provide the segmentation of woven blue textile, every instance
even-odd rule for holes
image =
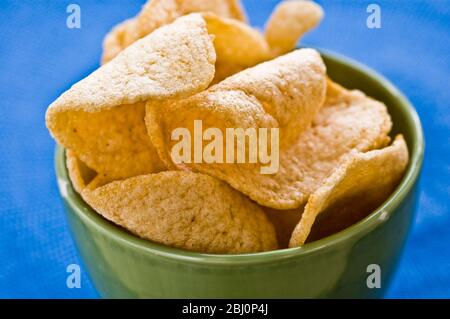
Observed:
[[[66,288],[66,265],[80,262],[68,230],[55,180],[53,164],[54,144],[45,127],[44,114],[48,105],[69,86],[96,68],[101,52],[102,38],[113,25],[136,14],[144,0],[79,0],[61,1],[24,0],[20,1],[2,0],[0,4],[0,260],[0,297],[33,298],[94,298],[98,296],[82,268],[81,289]],[[375,1],[381,6],[382,29],[370,29],[366,27],[367,6],[374,1],[350,1],[320,1],[326,11],[326,18],[319,28],[306,36],[303,44],[330,49],[351,57],[374,68],[387,77],[405,93],[416,107],[423,122],[427,143],[426,158],[421,182],[422,186],[419,211],[399,268],[387,297],[450,297],[450,107],[450,1],[444,0]],[[245,4],[252,24],[261,27],[278,1],[266,0],[246,0]],[[69,29],[66,25],[66,8],[71,2],[81,6],[81,29]]]

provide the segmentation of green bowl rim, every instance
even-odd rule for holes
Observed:
[[[377,209],[364,219],[342,231],[317,241],[299,247],[282,249],[272,251],[246,254],[207,254],[179,249],[166,246],[137,237],[124,229],[109,222],[90,208],[75,191],[70,181],[65,163],[65,149],[61,146],[57,145],[55,157],[55,166],[60,192],[64,199],[82,220],[92,226],[105,235],[143,252],[174,260],[199,264],[218,265],[238,265],[269,263],[296,258],[314,253],[331,246],[341,245],[350,239],[359,238],[371,231],[386,220],[389,219],[413,188],[420,172],[424,154],[424,139],[422,127],[417,112],[406,97],[388,80],[375,71],[364,65],[351,59],[328,50],[318,49],[325,58],[341,64],[364,73],[380,84],[401,102],[399,104],[405,112],[408,123],[414,130],[413,135],[417,137],[409,146],[411,155],[410,163],[403,179],[391,196]]]

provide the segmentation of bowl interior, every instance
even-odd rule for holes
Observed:
[[[89,207],[74,190],[71,184],[65,164],[65,152],[63,148],[58,146],[56,154],[56,170],[60,191],[66,202],[83,222],[96,230],[106,234],[113,240],[121,241],[133,249],[138,249],[143,252],[191,262],[213,264],[242,263],[263,263],[281,259],[297,257],[301,254],[308,254],[323,248],[341,244],[353,236],[365,234],[376,227],[378,215],[382,212],[392,214],[411,190],[418,176],[422,163],[424,148],[423,134],[420,122],[416,112],[407,99],[387,80],[372,70],[354,61],[336,54],[321,50],[322,55],[327,66],[328,73],[333,80],[350,89],[358,89],[386,104],[391,115],[394,125],[392,135],[402,133],[407,141],[410,153],[410,161],[409,166],[401,183],[384,204],[361,221],[338,233],[300,247],[259,253],[235,255],[217,255],[192,252],[165,246],[138,238],[125,230],[107,221]]]

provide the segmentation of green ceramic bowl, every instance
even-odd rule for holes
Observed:
[[[59,186],[65,206],[69,224],[81,256],[91,279],[102,297],[113,298],[256,298],[382,297],[396,268],[404,243],[413,220],[418,194],[417,184],[424,152],[424,141],[420,121],[414,109],[405,97],[388,81],[368,68],[335,54],[323,52],[330,76],[336,81],[349,88],[357,88],[386,103],[394,123],[393,135],[400,132],[404,134],[410,149],[411,160],[403,181],[384,204],[362,221],[334,235],[298,248],[286,249],[268,252],[242,255],[214,255],[190,252],[171,248],[138,238],[123,229],[108,222],[93,211],[78,195],[72,187],[66,171],[64,149],[58,148],[56,154],[56,168]],[[371,264],[378,264],[381,268],[381,288],[368,289],[366,281],[369,274],[366,267]]]

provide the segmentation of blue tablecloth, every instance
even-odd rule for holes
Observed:
[[[0,297],[89,298],[98,296],[82,269],[81,289],[67,289],[66,284],[66,265],[80,262],[69,233],[56,186],[53,165],[54,142],[45,128],[44,115],[47,106],[70,85],[97,67],[104,35],[113,25],[137,13],[144,0],[84,0],[62,1],[25,0],[21,1],[1,0],[0,5],[0,197]],[[366,25],[366,8],[373,1],[320,1],[326,12],[326,18],[320,27],[305,38],[303,44],[331,49],[356,59],[374,68],[387,77],[406,93],[416,107],[423,122],[427,143],[419,211],[399,269],[387,297],[450,297],[450,107],[450,1],[439,0],[429,1],[377,1],[381,8],[382,29],[369,29]],[[277,0],[246,0],[246,4],[252,24],[262,27]],[[67,29],[66,24],[66,8],[73,1],[81,6],[81,29]]]

